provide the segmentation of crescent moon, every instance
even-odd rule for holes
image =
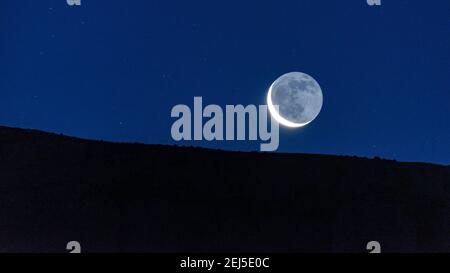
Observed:
[[[273,118],[279,123],[285,126],[293,128],[303,127],[311,122],[301,123],[295,123],[290,121],[286,119],[281,116],[276,108],[273,104],[272,99],[272,92],[273,84],[272,84],[269,89],[267,97],[267,104],[270,112]]]

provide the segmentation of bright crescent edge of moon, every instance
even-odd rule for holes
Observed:
[[[295,123],[288,120],[281,116],[273,104],[272,99],[272,92],[273,84],[272,84],[269,89],[267,97],[267,103],[269,110],[269,111],[274,119],[279,123],[283,125],[288,127],[295,128],[302,127],[310,123],[312,121],[305,123]]]

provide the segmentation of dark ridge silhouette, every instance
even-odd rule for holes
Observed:
[[[83,252],[365,252],[368,241],[380,241],[383,252],[433,252],[450,251],[450,167],[430,164],[406,163],[377,159],[320,155],[230,152],[206,149],[156,145],[124,144],[85,140],[37,131],[0,127],[0,252],[64,252],[68,241],[80,241]]]

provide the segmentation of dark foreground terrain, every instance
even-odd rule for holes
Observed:
[[[450,251],[450,168],[438,165],[405,163],[375,159],[316,155],[245,153],[141,144],[120,144],[84,140],[36,131],[0,127],[0,252],[64,252],[68,241],[76,240],[81,243],[83,252],[248,252],[366,252],[366,243],[373,240],[380,241],[383,252],[425,252]]]

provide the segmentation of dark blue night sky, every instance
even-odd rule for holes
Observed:
[[[276,78],[287,72],[300,71],[310,74],[320,83],[324,94],[324,106],[318,118],[308,126],[298,129],[281,128],[279,152],[319,153],[345,155],[374,156],[405,161],[420,161],[450,164],[450,0],[382,0],[382,7],[367,6],[366,0],[215,1],[207,0],[112,1],[82,0],[81,7],[69,7],[64,0],[0,0],[0,124],[14,127],[33,128],[91,139],[159,144],[175,144],[170,135],[170,128],[174,120],[169,113],[175,104],[193,105],[193,96],[202,96],[205,104],[264,104],[267,89]],[[228,142],[176,143],[233,150],[258,150],[259,142]]]

